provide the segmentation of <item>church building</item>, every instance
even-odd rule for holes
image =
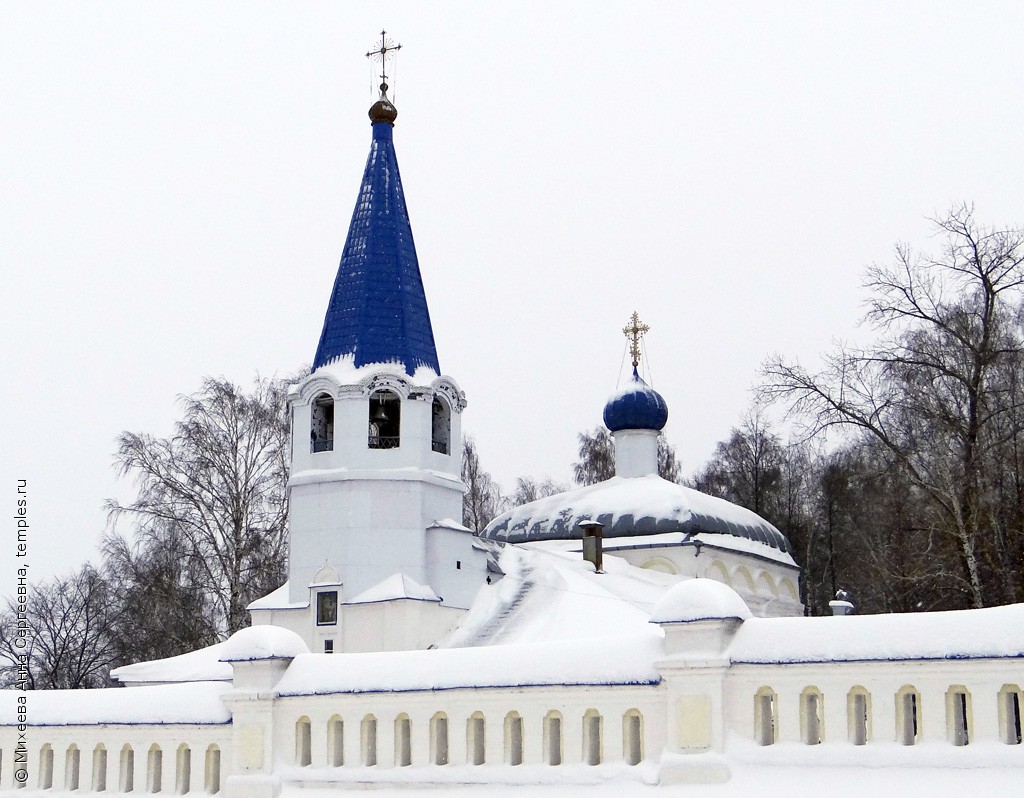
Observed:
[[[892,767],[895,778],[967,767],[1024,774],[1021,722],[1024,650],[1024,605],[915,615],[804,617],[797,567],[784,534],[751,511],[660,478],[657,469],[658,435],[668,420],[669,401],[644,380],[639,339],[645,329],[635,313],[626,329],[634,371],[596,411],[615,439],[615,477],[510,509],[477,534],[462,525],[462,419],[469,403],[460,383],[441,371],[393,140],[397,113],[384,82],[370,110],[370,150],[310,374],[291,389],[290,545],[287,583],[250,605],[252,625],[215,646],[166,660],[129,665],[112,672],[125,689],[37,692],[0,694],[0,791],[211,794],[256,798],[381,786],[493,785],[611,785],[621,795],[649,785],[672,795],[688,783],[726,784],[738,774],[785,766],[797,781],[802,770]]]

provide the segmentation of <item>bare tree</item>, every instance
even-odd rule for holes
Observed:
[[[216,620],[219,616],[216,600],[205,591],[207,572],[205,568],[197,568],[190,543],[183,538],[175,524],[161,523],[140,527],[133,543],[122,535],[109,535],[103,542],[104,567],[110,586],[111,600],[120,608],[115,621],[114,640],[120,664],[152,660],[181,654],[216,643],[221,635]]]
[[[134,476],[139,495],[130,504],[107,503],[112,519],[128,517],[138,522],[137,532],[144,545],[164,546],[171,535],[193,582],[192,587],[204,598],[207,625],[223,637],[247,625],[246,604],[281,585],[285,575],[287,544],[288,429],[284,383],[257,379],[250,394],[225,380],[207,378],[197,393],[181,398],[185,415],[170,438],[156,438],[148,434],[125,432],[118,439],[116,461],[120,474]],[[124,547],[114,542],[107,549],[124,553]],[[121,557],[122,565],[132,558]]]
[[[477,533],[481,532],[500,511],[502,503],[500,491],[492,476],[482,468],[474,440],[466,434],[463,443],[461,477],[467,488],[463,501],[463,524]]]
[[[14,664],[19,654],[28,656],[27,685],[28,689],[71,689],[106,686],[109,667],[116,662],[117,653],[112,631],[116,621],[117,606],[110,599],[109,585],[91,565],[85,565],[78,572],[66,577],[58,577],[33,587],[29,595],[26,614],[31,633],[21,640],[27,640],[27,647],[20,647],[16,642],[17,613],[13,602],[9,601],[6,611],[0,615],[0,655],[13,663],[2,668],[4,684],[13,684],[19,673]]]
[[[679,482],[680,478],[680,467],[676,457],[675,450],[668,442],[663,433],[660,433],[658,439],[657,457],[658,461],[658,475],[664,479],[673,482]]]
[[[1019,575],[1008,592],[994,574],[1006,561],[999,551],[1000,530],[992,528],[991,485],[987,463],[996,449],[1020,434],[1020,403],[1004,373],[1018,373],[1022,350],[1017,303],[1024,280],[1024,229],[993,230],[977,224],[971,208],[963,205],[935,223],[944,245],[938,258],[918,255],[904,245],[897,246],[894,264],[869,269],[866,284],[871,293],[866,319],[882,330],[883,338],[870,349],[839,348],[825,357],[825,368],[816,374],[776,356],[763,367],[762,400],[785,400],[794,414],[805,421],[812,435],[837,427],[871,436],[927,499],[932,516],[925,524],[943,532],[943,550],[934,554],[956,564],[947,576],[959,581],[968,604],[978,607],[1020,596]]]
[[[755,410],[749,413],[740,427],[732,429],[729,440],[717,443],[713,458],[693,480],[693,488],[723,498],[747,508],[773,522],[779,500],[785,456],[784,447],[763,416]]]
[[[529,477],[519,477],[514,491],[507,499],[507,503],[512,506],[518,506],[566,491],[567,486],[555,482],[549,478],[539,481]]]
[[[602,426],[598,426],[591,432],[582,432],[578,434],[579,448],[579,460],[573,464],[573,477],[578,485],[589,485],[609,479],[615,475],[614,442],[610,432]]]
[[[578,433],[579,448],[577,462],[573,464],[573,478],[578,485],[588,485],[607,480],[615,476],[614,438],[608,429],[599,426],[590,432]],[[679,481],[679,468],[674,449],[667,441],[663,433],[658,433],[657,466],[659,476],[669,481]]]

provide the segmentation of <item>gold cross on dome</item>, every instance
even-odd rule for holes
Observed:
[[[401,49],[402,45],[394,43],[391,39],[386,37],[386,31],[382,30],[380,36],[381,38],[379,47],[366,53],[366,57],[381,61],[381,76],[382,84],[386,84],[387,76],[385,73],[385,65],[388,59],[393,57],[394,53]]]
[[[631,317],[630,322],[622,331],[630,342],[630,351],[632,358],[632,364],[635,369],[638,366],[641,354],[640,351],[640,341],[646,332],[650,330],[649,326],[641,322],[639,318],[638,313],[634,311]]]

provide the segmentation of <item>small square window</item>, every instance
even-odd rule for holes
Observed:
[[[337,623],[337,616],[338,602],[337,591],[326,591],[317,593],[317,625],[333,625]]]
[[[456,567],[457,569],[461,569],[461,561],[457,561],[456,563]]]
[[[334,654],[334,643],[333,639],[324,639],[324,654]]]

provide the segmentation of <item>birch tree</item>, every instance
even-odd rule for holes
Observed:
[[[1022,350],[1019,323],[1019,298],[1024,279],[1024,229],[991,229],[977,223],[971,207],[962,206],[934,222],[942,243],[938,256],[918,254],[905,245],[897,245],[893,263],[868,269],[866,284],[870,294],[866,319],[882,333],[878,342],[866,350],[841,346],[824,357],[824,368],[816,373],[776,356],[763,367],[762,400],[783,400],[813,435],[835,428],[871,437],[925,497],[931,516],[924,523],[941,532],[941,550],[929,553],[950,565],[948,578],[957,582],[969,606],[978,606],[1020,599],[1020,562],[1009,586],[999,571],[1012,564],[1013,556],[993,505],[992,464],[999,449],[1020,436],[1021,401],[1015,386],[1019,377]]]
[[[481,532],[487,525],[501,510],[502,500],[500,491],[491,474],[483,469],[475,443],[471,436],[465,435],[463,443],[461,477],[467,488],[463,498],[463,525],[477,533]]]
[[[184,413],[170,438],[159,438],[143,433],[124,432],[118,438],[115,460],[120,474],[134,478],[138,496],[127,504],[108,502],[108,509],[114,521],[126,517],[136,522],[136,537],[152,549],[169,545],[171,536],[186,567],[191,589],[203,598],[206,623],[222,638],[248,625],[246,604],[282,585],[286,573],[287,535],[288,422],[285,414],[285,383],[258,379],[248,393],[226,380],[207,378],[198,392],[181,398]]]

